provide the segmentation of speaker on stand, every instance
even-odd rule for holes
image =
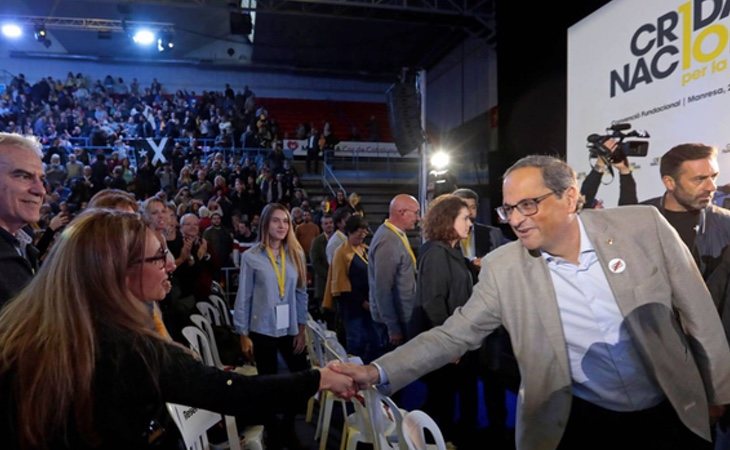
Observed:
[[[390,128],[399,154],[403,156],[410,153],[419,147],[425,140],[425,133],[421,126],[421,97],[417,86],[416,71],[406,71],[400,81],[392,85],[386,92],[386,96]]]

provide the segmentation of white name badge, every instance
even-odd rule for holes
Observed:
[[[284,304],[275,306],[276,320],[276,329],[286,329],[290,326],[290,322],[289,313],[290,309],[288,304]]]

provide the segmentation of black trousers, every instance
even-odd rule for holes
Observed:
[[[306,154],[306,169],[308,173],[317,173],[319,170],[319,148],[308,148]]]
[[[257,366],[258,373],[262,375],[269,374],[276,374],[278,371],[278,360],[277,353],[281,354],[291,373],[308,369],[308,365],[306,359],[306,352],[295,354],[293,351],[293,336],[272,337],[252,332],[248,334],[253,343],[254,358]]]
[[[249,336],[253,343],[254,358],[257,366],[257,370],[260,375],[276,374],[278,370],[278,352],[281,354],[290,372],[304,371],[308,369],[305,351],[296,355],[293,351],[293,336],[272,337],[256,333],[250,331]],[[301,448],[295,433],[294,424],[296,413],[305,410],[305,403],[283,413],[281,417],[270,417],[263,420],[266,431],[266,448],[270,450],[278,450],[285,447],[291,450]]]
[[[433,418],[439,426],[444,436],[445,440],[454,442],[459,449],[484,448],[484,443],[478,443],[477,437],[478,421],[478,403],[479,399],[477,385],[476,352],[467,352],[461,359],[458,364],[448,364],[426,375],[422,379],[427,385],[427,397],[423,410]],[[456,393],[459,395],[459,403],[458,420],[455,420]]]
[[[616,412],[602,408],[577,397],[573,397],[571,412],[565,432],[557,450],[616,450],[712,450],[712,444],[689,430],[680,420],[670,403],[666,400],[654,407],[644,410],[632,412]]]

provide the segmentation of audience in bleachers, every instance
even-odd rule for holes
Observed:
[[[167,92],[156,78],[149,86],[142,86],[136,78],[128,84],[119,77],[106,76],[103,80],[92,80],[70,72],[64,81],[48,77],[32,83],[19,74],[0,98],[0,130],[33,135],[43,144],[43,164],[47,190],[35,240],[44,254],[54,239],[73,217],[81,213],[94,195],[105,189],[114,189],[137,202],[154,229],[163,236],[177,266],[171,277],[172,290],[161,304],[166,327],[173,339],[182,342],[181,329],[188,324],[197,301],[207,300],[213,279],[236,283],[239,277],[223,278],[221,269],[237,270],[242,264],[242,257],[262,237],[259,225],[261,212],[266,204],[281,203],[292,215],[291,229],[306,258],[311,258],[314,269],[297,287],[313,287],[311,273],[315,274],[314,298],[309,302],[309,310],[318,314],[326,282],[327,262],[348,239],[344,232],[347,219],[354,214],[351,247],[360,249],[365,213],[358,194],[340,189],[330,194],[312,192],[313,197],[326,196],[314,209],[297,171],[283,149],[281,130],[265,108],[257,106],[254,93],[247,87],[243,93],[235,93],[229,84],[223,92]],[[333,148],[338,139],[329,122],[317,125],[303,124],[297,132],[301,138],[316,143],[317,152]],[[362,356],[367,362],[383,350],[353,336],[351,349],[364,348]],[[139,138],[178,139],[160,151],[139,146]],[[338,319],[355,323],[369,315],[367,306],[359,306]],[[376,139],[379,132],[374,116],[365,127],[365,138]],[[301,350],[300,328],[289,332],[289,345]],[[259,349],[265,348],[267,337],[252,330]],[[291,369],[301,369],[300,354],[292,355]],[[261,362],[260,372],[271,371],[269,359]],[[284,418],[286,432],[291,432],[291,417]],[[353,297],[354,293],[343,290],[337,294]],[[296,445],[291,435],[286,435],[289,444]],[[333,217],[339,231],[334,233]],[[271,356],[262,352],[256,358]]]

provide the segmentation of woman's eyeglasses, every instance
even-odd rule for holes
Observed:
[[[161,269],[165,267],[170,253],[169,249],[165,249],[161,252],[154,256],[145,258],[135,262],[138,263],[149,263],[155,266],[156,268]]]

